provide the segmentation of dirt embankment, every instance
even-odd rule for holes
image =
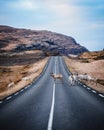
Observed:
[[[26,51],[26,52],[14,54],[6,54],[0,55],[0,100],[8,96],[13,93],[14,93],[18,91],[24,87],[29,84],[36,78],[37,78],[42,71],[48,60],[49,59],[45,57],[41,51]]]
[[[104,93],[104,59],[99,56],[101,55],[102,57],[101,53],[98,54],[101,54],[97,56],[99,57],[95,56],[96,55],[95,51],[92,58],[91,53],[90,56],[89,55],[87,55],[87,53],[80,57],[76,58],[71,58],[65,57],[65,61],[69,69],[73,74],[77,73],[80,74],[84,74],[86,73],[92,77],[97,78],[97,86],[96,83],[86,82],[86,84],[98,91]],[[90,57],[86,57],[88,56],[89,56]],[[98,60],[99,59],[101,60]]]

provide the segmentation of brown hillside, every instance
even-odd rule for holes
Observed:
[[[21,29],[5,26],[0,26],[0,50],[1,52],[13,50],[11,51],[18,51],[18,52],[22,51],[38,49],[38,50],[42,50],[46,52],[54,53],[66,55],[71,54],[79,54],[83,52],[87,52],[88,50],[84,47],[77,43],[74,38],[62,34],[54,33],[56,32],[47,31],[43,30],[41,31],[26,29]]]

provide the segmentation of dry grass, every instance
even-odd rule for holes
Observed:
[[[9,62],[9,59],[8,59],[8,62],[9,62],[7,66],[4,65],[3,66],[0,66],[0,99],[2,99],[10,95],[9,95],[14,93],[18,91],[27,85],[30,84],[35,78],[38,77],[40,73],[41,73],[46,63],[47,63],[48,58],[43,57],[39,58],[39,53],[38,56],[35,53],[30,51],[30,52],[25,52],[25,54],[24,57],[21,58],[21,63],[20,62],[19,63],[16,61],[16,65],[14,64],[14,59],[16,60],[15,58],[17,58],[17,55],[15,55],[15,58],[13,59],[13,62],[12,62],[12,58],[11,61]],[[11,86],[11,87],[8,88],[8,84],[10,84],[11,82],[14,82],[14,85]],[[29,80],[23,80],[22,78],[27,77],[29,78]],[[29,54],[32,54],[32,58],[31,59],[28,59],[28,58],[30,58],[30,55]],[[27,57],[27,60],[25,62],[24,57]],[[34,55],[34,59],[33,59],[33,53],[34,53],[35,55]],[[3,64],[7,64],[5,62]],[[9,66],[9,63],[10,63],[10,66]],[[13,63],[12,65],[11,63]],[[21,63],[23,63],[21,64]],[[21,55],[20,55],[21,56]],[[23,60],[22,60],[23,59]]]
[[[65,57],[65,61],[69,69],[73,74],[77,72],[78,74],[82,74],[87,73],[89,75],[98,79],[97,82],[97,84],[98,82],[97,87],[95,83],[91,83],[87,82],[85,83],[90,86],[96,90],[100,92],[104,93],[104,60],[94,60],[91,62],[84,62],[79,59],[69,58]]]
[[[100,60],[104,59],[104,50],[100,51],[90,52],[86,52],[80,55],[79,56],[80,59],[89,61]]]

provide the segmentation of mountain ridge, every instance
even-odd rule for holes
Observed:
[[[8,26],[2,26],[1,24],[0,29],[0,51],[18,51],[34,50],[36,49],[44,51],[45,53],[49,53],[59,55],[79,54],[84,52],[88,52],[88,49],[87,49],[76,42],[74,38],[70,36],[67,36],[63,34],[58,33],[45,30],[37,30],[25,29],[15,28]]]

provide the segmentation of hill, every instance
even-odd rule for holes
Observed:
[[[88,49],[87,49],[76,42],[74,38],[61,34],[49,31],[44,30],[40,31],[27,29],[20,29],[7,26],[0,26],[0,52],[9,51],[17,51],[17,52],[29,50],[36,50],[34,49],[42,50],[44,51],[46,55],[54,55],[52,54],[59,55],[64,55],[75,54],[79,54],[83,52],[88,52]]]

